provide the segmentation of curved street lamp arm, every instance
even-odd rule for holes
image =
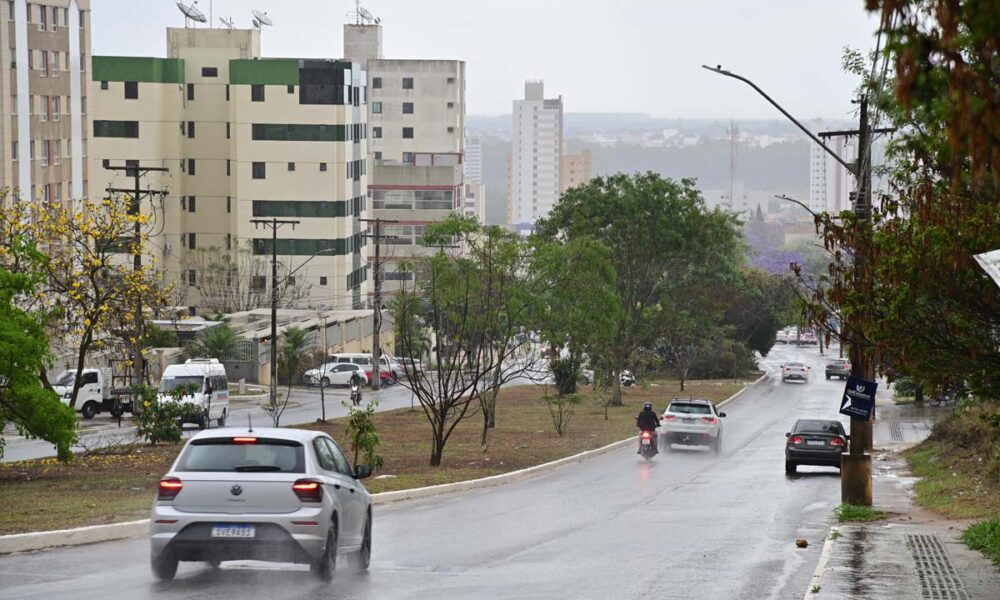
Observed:
[[[857,171],[855,166],[846,162],[834,151],[803,125],[768,95],[763,90],[750,80],[744,77],[718,67],[710,67],[706,65],[701,65],[704,69],[739,80],[749,85],[798,127],[817,144],[821,147],[852,174],[857,176]]]
[[[282,285],[297,272],[301,269],[313,259],[321,255],[338,251],[336,248],[327,248],[329,249],[322,250],[310,256],[301,264],[297,267],[289,271],[287,275],[282,280],[278,282],[278,285]]]

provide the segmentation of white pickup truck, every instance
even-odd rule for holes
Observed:
[[[130,407],[130,403],[122,402],[116,403],[110,379],[110,371],[105,369],[95,369],[89,368],[81,370],[81,383],[76,402],[76,409],[84,419],[91,419],[100,412],[108,412],[117,417]],[[53,389],[60,397],[63,403],[69,405],[74,383],[77,374],[76,370],[67,370],[60,374],[53,382]]]

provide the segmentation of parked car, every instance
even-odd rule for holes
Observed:
[[[350,385],[356,381],[364,385],[368,385],[368,377],[364,366],[348,363],[327,362],[317,368],[306,371],[303,376],[304,382],[309,385],[320,385],[324,386],[337,385]]]
[[[785,330],[779,330],[776,335],[776,343],[786,344],[789,343],[789,332]]]
[[[661,420],[663,441],[666,449],[670,450],[673,443],[689,445],[701,445],[708,446],[717,454],[721,451],[723,424],[721,420],[726,415],[717,411],[715,405],[707,399],[675,398],[665,410]]]
[[[835,467],[839,469],[841,464],[841,454],[845,451],[849,437],[838,420],[800,419],[793,426],[790,432],[786,432],[785,459],[785,473],[794,474],[798,465],[810,465]]]
[[[804,331],[801,335],[798,343],[801,345],[818,345],[818,340],[817,335],[811,331]]]
[[[796,361],[788,361],[782,365],[781,376],[782,382],[793,380],[808,381],[809,367],[803,363]]]
[[[150,520],[151,565],[154,576],[167,581],[175,576],[179,561],[204,561],[214,566],[229,560],[255,560],[308,563],[312,572],[326,582],[332,578],[338,553],[347,556],[355,570],[364,571],[369,567],[372,544],[372,501],[360,480],[372,474],[367,466],[352,466],[332,437],[322,432],[288,428],[224,429],[202,431],[190,439],[160,483]]]
[[[195,358],[186,360],[183,364],[169,365],[164,369],[158,391],[159,402],[170,402],[177,401],[196,405],[202,409],[200,418],[191,422],[203,429],[214,419],[220,427],[224,427],[228,416],[229,400],[228,381],[225,369],[218,359]],[[181,386],[187,388],[187,392],[176,401],[174,395]]]
[[[369,383],[373,382],[374,378],[372,366],[372,355],[369,353],[340,353],[331,355],[326,362],[334,363],[355,364],[364,367],[366,376]],[[380,356],[380,367],[379,372],[382,383],[395,383],[402,376],[402,372],[397,372],[393,370],[392,365],[388,356],[384,354]]]
[[[837,358],[827,359],[825,367],[825,373],[826,379],[830,379],[832,377],[837,377],[841,379],[845,379],[851,374],[851,364],[847,359]]]

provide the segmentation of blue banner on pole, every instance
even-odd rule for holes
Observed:
[[[874,409],[877,383],[854,377],[849,375],[841,402],[840,413],[857,419],[870,420]]]

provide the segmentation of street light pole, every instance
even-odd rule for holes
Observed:
[[[723,69],[719,66],[714,68],[703,65],[705,69],[743,82],[749,85],[805,133],[811,140],[822,148],[855,177],[857,190],[854,211],[863,226],[863,235],[868,235],[871,225],[871,133],[868,121],[868,99],[863,95],[860,104],[859,143],[858,161],[853,164],[847,162],[804,126],[753,82],[747,78]],[[872,422],[851,417],[850,451],[841,455],[841,481],[842,503],[870,506],[872,502],[872,473],[871,468]],[[873,379],[872,365],[864,345],[856,339],[849,349],[852,366],[852,376],[869,381]],[[863,251],[855,252],[855,289],[863,289],[863,282],[858,279],[865,276],[865,257]],[[841,330],[849,329],[849,323],[841,323]],[[788,198],[783,198],[799,204],[808,210],[802,203]]]

